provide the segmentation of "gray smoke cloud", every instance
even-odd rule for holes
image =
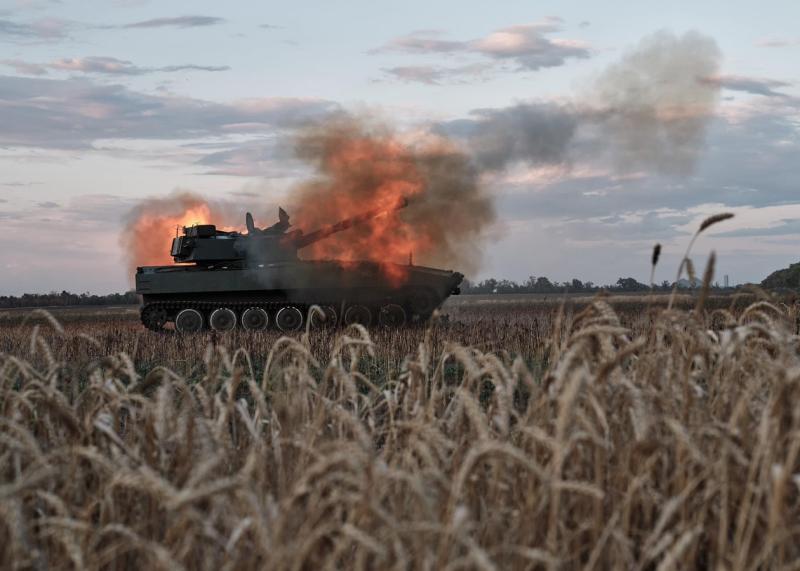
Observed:
[[[721,55],[714,40],[693,31],[680,36],[663,31],[646,38],[620,61],[606,70],[596,85],[597,109],[588,115],[588,120],[598,120],[601,136],[608,139],[610,150],[619,170],[650,168],[660,173],[684,175],[691,172],[705,141],[706,129],[718,101],[720,87],[706,80],[718,73]]]
[[[579,124],[579,117],[573,107],[551,103],[521,103],[511,107],[498,109],[482,109],[472,112],[476,119],[463,122],[463,133],[468,137],[470,147],[476,163],[480,169],[494,171],[501,170],[511,163],[521,161],[532,165],[563,162]]]
[[[406,138],[389,126],[366,117],[343,114],[336,119],[308,128],[297,141],[297,154],[316,170],[313,176],[293,189],[288,207],[293,216],[305,229],[312,229],[377,208],[393,205],[401,198],[409,199],[408,207],[313,244],[303,252],[310,258],[361,259],[403,263],[411,253],[416,263],[456,268],[468,272],[476,271],[480,265],[484,235],[495,220],[495,208],[490,194],[480,181],[472,159],[446,138],[425,136]]]
[[[576,140],[579,134],[593,155],[609,154],[618,171],[645,169],[667,175],[685,175],[691,171],[704,145],[706,130],[718,101],[720,84],[707,79],[717,76],[721,57],[715,40],[694,31],[679,35],[662,31],[647,37],[598,77],[584,95],[569,103],[523,102],[507,108],[475,110],[471,118],[439,125],[437,131],[466,139],[477,166],[483,170],[497,171],[519,162],[532,165],[567,163],[576,149]]]

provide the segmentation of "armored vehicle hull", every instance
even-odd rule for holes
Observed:
[[[279,208],[279,221],[268,228],[258,228],[249,212],[246,216],[247,233],[219,230],[215,225],[207,224],[184,227],[183,235],[174,238],[170,252],[177,265],[140,267],[136,274],[136,290],[143,298],[141,317],[145,327],[158,331],[171,321],[180,332],[191,332],[209,328],[222,331],[239,327],[256,330],[272,326],[284,331],[300,329],[309,318],[328,325],[351,324],[395,326],[426,320],[450,294],[456,293],[464,275],[460,273],[410,265],[382,264],[373,262],[303,261],[298,256],[299,250],[335,234],[405,208],[409,202],[403,197],[394,203],[328,225],[307,234],[300,230],[290,230],[289,214]],[[310,312],[312,306],[321,307],[322,313]]]
[[[305,325],[312,304],[319,306],[325,314],[316,314],[311,318],[327,325],[359,323],[366,326],[376,324],[393,327],[427,320],[449,295],[458,293],[463,274],[456,272],[411,265],[381,264],[372,262],[309,261],[294,260],[259,264],[253,267],[234,264],[213,266],[181,265],[139,267],[136,274],[136,290],[143,300],[141,315],[144,326],[158,331],[171,321],[179,331],[190,332],[208,328],[222,331],[238,327],[255,330],[272,327],[285,331],[298,330]]]

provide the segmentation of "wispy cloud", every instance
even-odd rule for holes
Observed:
[[[466,41],[457,41],[441,39],[443,32],[436,30],[419,30],[392,40],[383,46],[372,51],[372,53],[389,52],[398,52],[424,54],[449,53],[463,51],[469,51],[470,47],[470,42]]]
[[[158,72],[201,71],[211,72],[228,71],[230,66],[212,66],[192,64],[174,65],[158,67],[141,67],[133,64],[132,62],[111,57],[93,56],[86,57],[63,58],[47,63],[35,63],[18,60],[4,60],[0,62],[13,68],[19,73],[25,75],[45,75],[50,70],[95,74],[114,75],[120,76],[129,75],[141,75]]]
[[[121,85],[99,85],[85,79],[50,79],[0,76],[0,91],[3,95],[3,104],[0,108],[0,145],[51,148],[87,148],[100,139],[195,139],[210,136],[271,132],[277,129],[295,126],[338,110],[338,105],[330,101],[308,98],[263,98],[220,103],[186,97],[152,95],[132,90]]]
[[[561,29],[558,19],[551,18],[541,22],[508,27],[497,30],[483,37],[469,40],[452,40],[444,37],[442,32],[434,30],[421,30],[394,39],[370,53],[402,53],[428,55],[462,54],[479,56],[497,62],[512,63],[517,71],[534,71],[544,68],[561,66],[569,59],[574,58],[581,59],[590,57],[591,51],[588,45],[583,41],[550,37]],[[434,77],[430,70],[437,71],[437,68],[428,68],[428,73],[407,73],[399,75],[400,79],[412,80],[416,77],[419,82],[428,83],[435,82],[448,73],[446,69],[438,68],[438,77]],[[416,71],[426,71],[423,66]],[[407,69],[413,69],[410,65]]]
[[[587,44],[577,40],[561,39],[557,38],[551,39],[546,36],[559,30],[558,26],[550,22],[544,23],[514,26],[497,31],[473,43],[473,49],[482,54],[496,59],[511,60],[517,63],[522,69],[535,70],[545,67],[554,67],[563,65],[568,58],[587,58],[591,55]]]
[[[400,81],[411,83],[420,83],[430,85],[438,85],[448,83],[462,83],[486,78],[491,66],[485,63],[476,63],[467,65],[450,67],[438,66],[399,66],[381,69],[384,73]]]
[[[72,32],[78,29],[91,30],[169,28],[191,28],[212,26],[224,23],[225,19],[220,17],[200,15],[191,15],[157,18],[123,24],[92,25],[58,18],[49,17],[26,21],[8,19],[10,12],[0,10],[0,41],[20,43],[55,42],[69,39]]]
[[[722,237],[754,237],[775,236],[800,235],[800,220],[792,219],[783,219],[774,225],[763,227],[748,227],[731,231],[714,234],[715,236]]]
[[[0,61],[2,64],[12,68],[18,73],[24,75],[46,75],[48,72],[46,66],[39,64],[22,61],[22,60],[11,59],[9,60],[4,60]]]
[[[722,88],[732,91],[738,91],[756,95],[760,95],[768,97],[789,97],[785,94],[774,90],[776,89],[793,85],[787,82],[773,79],[761,78],[737,75],[720,75],[701,79],[701,81],[716,85]]]
[[[57,18],[41,18],[28,22],[20,22],[4,19],[0,19],[0,41],[3,40],[14,42],[50,42],[63,40],[69,36],[69,32],[77,25],[73,22]]]
[[[42,184],[39,182],[32,182],[14,181],[9,182],[4,182],[0,183],[0,186],[3,186],[12,188],[27,187]]]
[[[296,175],[299,170],[293,155],[293,149],[277,141],[265,140],[257,140],[238,144],[228,149],[212,152],[201,157],[196,164],[206,169],[205,174],[213,175],[256,176],[264,178],[281,178]]]
[[[197,15],[185,15],[176,17],[165,17],[150,19],[131,23],[121,26],[125,28],[152,28],[169,27],[186,28],[210,26],[221,24],[225,22],[225,18],[211,16]]]
[[[780,48],[796,46],[800,46],[800,38],[770,38],[759,41],[755,45],[759,47],[776,48]]]
[[[174,65],[155,68],[142,68],[151,71],[166,72],[187,71],[201,71],[214,72],[227,71],[231,69],[230,66],[212,66],[192,64],[185,64],[181,65]]]

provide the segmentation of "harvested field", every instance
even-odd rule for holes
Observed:
[[[426,569],[793,568],[800,560],[800,365],[795,308],[761,301],[732,311],[712,310],[667,309],[658,301],[599,299],[567,303],[463,298],[448,303],[448,319],[430,327],[389,332],[377,330],[315,331],[289,339],[273,333],[182,336],[145,332],[127,308],[104,320],[61,313],[64,323],[6,321],[0,330],[0,564],[2,568],[95,569],[187,568],[210,569]]]

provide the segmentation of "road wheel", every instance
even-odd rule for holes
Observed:
[[[430,290],[424,289],[420,289],[411,293],[408,298],[408,304],[410,309],[413,314],[423,316],[427,316],[435,309],[437,301],[435,295]]]
[[[159,331],[163,328],[167,321],[168,317],[166,309],[162,307],[154,305],[148,305],[141,310],[141,322],[149,329],[155,331]]]
[[[203,327],[204,320],[202,314],[198,311],[194,309],[185,309],[179,312],[175,320],[176,329],[182,333],[192,333],[200,331]]]
[[[346,310],[344,316],[344,323],[348,326],[355,324],[359,324],[367,328],[372,323],[372,314],[369,308],[363,305],[351,305]]]
[[[263,330],[268,326],[269,320],[267,313],[264,309],[257,307],[250,307],[242,314],[241,321],[242,327],[246,330]]]
[[[390,328],[399,328],[406,324],[406,313],[403,307],[397,304],[388,304],[380,308],[378,319],[380,325]]]
[[[336,326],[338,318],[336,311],[332,305],[317,306],[323,312],[323,316],[316,312],[310,312],[309,317],[312,328],[332,328]]]
[[[279,331],[288,332],[299,330],[303,323],[303,313],[297,308],[292,306],[288,306],[280,309],[276,315],[275,321]]]
[[[235,328],[237,321],[236,314],[229,308],[224,307],[222,308],[218,308],[213,311],[209,319],[209,323],[212,329],[221,332],[229,331]]]

